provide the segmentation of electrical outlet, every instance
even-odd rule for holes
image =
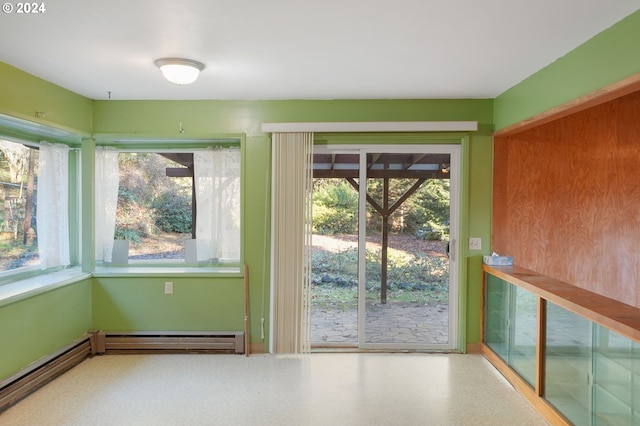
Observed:
[[[165,282],[164,285],[164,291],[165,295],[172,295],[173,293],[173,282]]]
[[[470,237],[469,240],[469,250],[481,250],[482,248],[482,239],[479,237]]]

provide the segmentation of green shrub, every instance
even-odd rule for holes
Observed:
[[[156,153],[122,153],[119,156],[120,168],[119,195],[116,218],[116,238],[139,242],[143,238],[155,235],[160,232],[191,233],[191,180],[187,178],[173,178],[165,176],[165,169],[176,164]]]
[[[425,302],[447,302],[449,287],[449,266],[448,259],[437,256],[427,256],[421,253],[389,253],[387,275],[388,299],[397,301],[404,300],[409,301],[421,300]],[[357,267],[358,255],[356,247],[339,252],[332,252],[314,249],[312,259],[312,272],[313,292],[316,302],[354,301],[357,296]],[[378,296],[380,292],[381,280],[381,249],[366,250],[366,285],[367,293]]]
[[[414,196],[407,200],[406,206],[409,213],[406,221],[410,230],[412,227],[415,235],[419,238],[429,240],[444,240],[448,239],[449,233],[449,225],[450,203],[449,180],[443,180],[431,179],[424,183]]]
[[[341,234],[351,234],[357,232],[357,216],[358,194],[350,184],[344,180],[330,179],[317,179],[314,184],[313,199],[313,232],[324,235]]]
[[[415,232],[415,236],[420,239],[427,240],[447,240],[449,236],[449,231],[448,220],[443,223],[437,223],[433,221],[429,220],[424,227],[420,228]]]
[[[151,206],[154,212],[155,225],[161,230],[165,232],[192,233],[192,217],[191,198],[182,194],[166,192],[154,199]]]
[[[133,242],[140,242],[143,236],[140,230],[127,228],[116,226],[114,237],[115,240],[127,240]]]
[[[125,191],[120,193],[117,208],[115,234],[114,238],[135,242],[139,242],[145,237],[155,234],[156,230],[153,211],[139,204],[133,194]]]

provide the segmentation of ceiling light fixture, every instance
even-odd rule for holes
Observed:
[[[189,59],[177,58],[163,58],[155,61],[156,66],[160,68],[165,78],[172,83],[180,85],[192,84],[197,78],[199,74],[205,67],[203,63]]]

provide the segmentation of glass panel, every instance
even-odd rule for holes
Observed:
[[[484,338],[487,345],[506,362],[508,359],[508,336],[509,290],[510,284],[490,274],[485,273],[485,286],[486,290],[485,299],[485,321]]]
[[[312,345],[341,346],[372,345],[368,348],[425,349],[451,344],[450,310],[449,306],[450,284],[448,248],[450,213],[450,154],[406,153],[326,153],[314,152],[314,177],[313,226]],[[367,194],[360,194],[360,164],[367,160]],[[358,211],[359,201],[364,211]]]
[[[449,260],[447,253],[450,215],[449,154],[399,153],[367,153],[366,289],[364,323],[365,331],[364,342],[392,347],[410,348],[415,346],[444,345],[449,344]]]
[[[536,381],[536,352],[537,330],[537,297],[533,294],[517,286],[511,286],[511,294],[510,315],[512,327],[510,336],[509,353],[509,365],[516,371],[533,387]]]
[[[0,271],[16,270],[25,267],[40,265],[36,232],[37,230],[36,203],[38,183],[38,149],[18,143],[0,139]]]
[[[490,274],[485,274],[486,280],[485,311],[485,343],[527,381],[531,386],[535,386],[536,376],[537,301],[537,297],[531,293]]]
[[[161,260],[184,259],[184,241],[192,238],[192,205],[193,153],[177,154],[161,154],[149,152],[130,153],[120,153],[118,157],[120,173],[116,219],[115,240],[127,240],[129,244],[128,260]],[[181,174],[174,174],[175,169],[186,172]],[[183,161],[182,157],[187,158],[188,162]],[[187,164],[189,168],[175,159]]]
[[[614,332],[596,325],[595,329],[594,366],[593,408],[594,412],[593,420],[595,425],[622,424],[640,424],[640,418],[640,348],[638,344]]]
[[[311,341],[314,346],[333,345],[345,345],[356,346],[358,342],[357,317],[358,295],[358,192],[346,179],[314,178],[313,201],[312,279],[311,332]],[[355,174],[358,172],[356,160]]]
[[[547,337],[545,359],[546,364],[544,397],[562,414],[574,424],[587,425],[640,424],[640,344],[547,301]],[[490,274],[485,274],[485,343],[514,369],[521,377],[534,387],[536,376],[537,296]]]
[[[119,182],[114,240],[127,240],[129,245],[122,244],[123,249],[119,252],[114,244],[114,256],[121,254],[124,261],[115,263],[184,263],[199,264],[238,263],[240,258],[240,149],[235,147],[193,152],[120,152],[118,156]],[[198,222],[197,214],[202,216]]]
[[[591,322],[548,301],[547,308],[547,331],[545,390],[545,398],[573,423],[579,425],[589,425],[591,400],[589,380],[591,369],[592,336],[591,332],[592,326]]]

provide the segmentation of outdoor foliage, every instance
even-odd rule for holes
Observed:
[[[325,235],[338,234],[354,234],[357,230],[358,193],[355,190],[346,180],[326,179],[314,179],[313,202],[313,226],[314,232]]]
[[[0,271],[15,269],[32,263],[38,259],[36,228],[36,204],[38,160],[38,150],[18,143],[0,139]]]
[[[422,253],[399,251],[390,251],[387,264],[388,270],[387,280],[388,298],[407,301],[418,300],[436,302],[447,302],[449,277],[448,259],[440,256],[427,256]],[[357,272],[358,256],[357,247],[337,252],[333,252],[322,250],[314,250],[312,254],[312,283],[316,297],[329,300],[336,297],[344,302],[354,301],[357,294]],[[366,250],[366,290],[375,295],[380,294],[381,281],[381,249],[370,250]]]
[[[37,245],[30,241],[25,246],[22,242],[22,239],[2,239],[0,242],[0,253],[2,257],[0,259],[0,271],[5,270],[10,270],[24,266],[33,260],[38,258]]]
[[[402,204],[390,218],[390,231],[399,234],[413,234],[421,238],[447,240],[449,233],[449,206],[450,200],[449,179],[431,179],[424,182],[417,191]],[[323,235],[352,234],[357,233],[358,193],[345,179],[316,179],[314,183],[313,202],[313,232]],[[392,204],[401,197],[415,183],[415,179],[391,179],[389,186],[389,203]],[[380,205],[383,205],[383,179],[369,179],[367,183],[368,195]],[[381,217],[368,202],[367,209],[367,230],[368,234],[381,232]]]
[[[389,250],[387,261],[387,300],[391,302],[448,303],[449,285],[449,259],[442,255],[426,255],[422,252],[407,250]],[[450,187],[449,180],[428,179],[389,217],[390,234],[412,235],[421,240],[449,240]],[[338,252],[314,249],[312,255],[312,292],[315,306],[324,305],[339,306],[344,309],[354,309],[358,294],[358,251],[356,247]],[[314,183],[313,202],[313,232],[322,235],[331,235],[338,239],[343,235],[357,235],[358,192],[345,179],[316,179]],[[382,265],[380,249],[366,249],[366,298],[380,298]],[[414,184],[416,179],[389,179],[389,205],[394,205]],[[366,235],[379,235],[381,231],[382,217],[368,201]],[[383,179],[368,179],[367,184],[367,193],[379,206],[383,205]]]
[[[125,239],[135,242],[162,232],[191,233],[191,179],[166,177],[166,167],[179,167],[176,163],[155,153],[147,153],[123,153],[119,154],[120,170],[119,194],[116,218],[116,239]]]
[[[421,238],[432,240],[437,239],[446,240],[449,236],[450,189],[450,181],[433,179],[425,182],[417,192],[415,196],[408,199],[406,203],[411,215],[407,220],[408,226],[415,235]]]
[[[155,213],[155,225],[164,232],[191,233],[192,221],[191,196],[183,193],[165,192],[153,200],[151,207]]]

